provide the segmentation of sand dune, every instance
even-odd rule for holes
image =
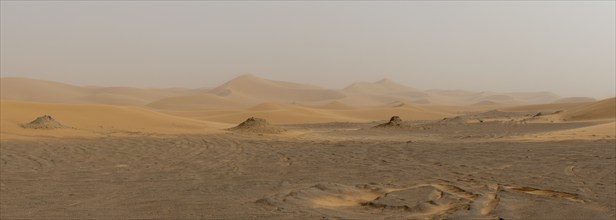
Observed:
[[[549,104],[545,104],[523,105],[517,105],[501,107],[498,109],[505,111],[511,111],[528,112],[532,111],[541,112],[550,112],[561,111],[581,106],[582,105],[587,104],[589,103],[551,103]]]
[[[430,102],[428,98],[428,95],[416,89],[402,85],[388,79],[384,79],[373,83],[367,82],[361,82],[352,84],[341,90],[346,96],[342,101],[354,105],[381,105],[396,101],[400,102],[419,103],[425,104]]]
[[[592,102],[597,101],[596,99],[589,97],[565,97],[567,98],[562,98],[554,101],[553,103],[575,103]]]
[[[559,96],[546,92],[507,93],[466,91],[460,90],[431,90],[421,91],[398,83],[387,78],[374,83],[368,82],[354,83],[344,89],[338,90],[327,89],[310,85],[265,79],[250,74],[246,74],[235,78],[211,90],[201,89],[147,89],[123,87],[110,87],[76,86],[62,83],[32,79],[7,77],[1,79],[1,99],[7,100],[60,103],[104,104],[125,105],[146,105],[152,108],[168,110],[217,109],[226,106],[232,108],[253,106],[265,102],[292,103],[310,105],[322,105],[338,101],[350,106],[381,106],[393,102],[428,105],[464,105],[494,103],[505,105],[511,105],[549,103],[556,101]],[[587,99],[573,97],[568,99],[558,100],[558,102],[579,102]]]
[[[95,104],[134,105],[143,105],[158,99],[195,93],[201,90],[179,89],[146,89],[123,87],[105,87],[77,86],[61,83],[49,81],[24,78],[6,77],[0,78],[0,99],[5,100],[27,101],[53,103],[72,103]]]
[[[167,115],[137,107],[125,107],[106,105],[60,104],[49,104],[13,101],[1,101],[1,128],[2,138],[48,137],[82,136],[104,136],[108,134],[137,134],[160,133],[166,134],[177,133],[210,133],[229,126],[229,124],[207,122]],[[50,115],[67,127],[66,129],[44,130],[38,130],[24,129],[21,124],[29,122],[42,115]]]
[[[430,99],[433,103],[445,104],[454,105],[467,105],[486,100],[481,100],[481,98],[486,97],[497,95],[499,93],[491,92],[482,92],[459,90],[455,90],[433,89],[424,91],[429,95]]]
[[[613,139],[616,138],[616,122],[610,122],[601,124],[583,127],[552,132],[547,132],[536,134],[529,135],[525,135],[515,138],[517,139],[537,141],[547,141],[568,140],[572,140],[576,139],[581,140]]]
[[[291,102],[315,102],[339,99],[344,97],[344,95],[338,91],[326,89],[315,86],[279,81],[264,79],[251,74],[245,74],[233,79],[222,85],[213,89],[211,93],[219,96],[226,97],[236,100],[242,100],[256,103],[268,101]]]
[[[320,106],[316,106],[318,107],[328,109],[334,109],[339,110],[352,109],[353,107],[348,105],[343,102],[339,101],[333,101],[331,102],[330,102]]]
[[[0,112],[1,170],[0,187],[3,197],[1,218],[254,218],[303,219],[330,218],[356,219],[393,218],[463,219],[558,218],[564,217],[612,219],[616,213],[614,178],[609,178],[614,172],[614,141],[616,137],[616,98],[580,103],[586,99],[571,98],[555,101],[549,93],[510,93],[451,91],[420,91],[385,80],[374,83],[359,83],[340,91],[299,84],[268,80],[245,74],[213,90],[154,90],[114,87],[80,87],[50,82],[3,78]],[[44,100],[40,102],[14,101],[7,99]],[[430,104],[417,104],[421,99],[429,100]],[[87,104],[83,103],[113,103],[117,105]],[[544,101],[549,104],[527,104]],[[127,104],[145,106],[118,106]]]
[[[231,107],[226,98],[210,94],[199,96],[188,96],[182,106],[171,106],[160,112],[141,107],[85,104],[51,104],[2,100],[0,114],[0,182],[2,218],[39,218],[50,219],[81,218],[112,219],[128,218],[281,219],[376,219],[386,217],[396,219],[485,219],[548,218],[612,219],[616,214],[616,185],[612,176],[616,164],[614,158],[615,123],[607,115],[615,110],[614,98],[591,103],[571,103],[522,106],[518,110],[568,107],[561,113],[549,116],[567,115],[581,121],[550,122],[517,120],[535,118],[527,112],[494,110],[494,106],[455,106],[417,105],[401,102],[369,107],[352,106],[336,101],[325,104],[308,105],[269,101],[243,107]],[[42,116],[43,125],[25,129],[21,125],[47,113],[62,126],[46,126],[51,119]],[[461,115],[458,121],[441,119]],[[382,126],[382,121],[398,115]],[[200,98],[203,103],[192,103]]]
[[[616,116],[616,98],[610,98],[602,100],[593,103],[584,105],[574,108],[568,110],[562,113],[562,118],[566,120],[586,120],[609,119],[614,119]]]
[[[86,94],[88,89],[61,83],[33,79],[5,77],[0,78],[0,99],[6,99],[27,101],[50,102],[75,102],[75,99],[78,99],[78,94]]]
[[[500,94],[498,95],[492,95],[484,97],[478,98],[478,101],[488,101],[502,103],[515,103],[516,101],[516,99],[511,96]]]
[[[266,106],[260,105],[254,107],[256,108],[241,111],[229,112],[222,112],[214,113],[205,111],[198,114],[193,114],[189,116],[210,121],[214,121],[226,123],[236,123],[250,117],[255,117],[264,118],[272,123],[277,124],[313,123],[317,123],[343,121],[361,121],[361,119],[338,114],[328,110],[301,106],[296,106],[272,105],[266,104]],[[185,117],[189,115],[181,115]]]
[[[390,107],[377,107],[356,109],[336,111],[334,113],[351,117],[357,118],[364,121],[379,121],[384,120],[391,116],[396,115],[401,117],[405,119],[414,120],[433,120],[440,119],[444,117],[451,116],[451,114],[446,113],[437,111],[433,111],[422,108],[416,106],[408,105],[402,105],[404,106]]]
[[[550,92],[513,92],[509,93],[504,93],[504,95],[507,95],[513,97],[514,99],[533,104],[548,103],[553,102],[560,98],[560,96]]]
[[[272,102],[263,102],[265,103],[261,103],[249,108],[248,110],[255,111],[270,111],[281,110],[285,108],[291,107],[293,105],[280,103]]]
[[[553,102],[559,98],[559,96],[555,94],[547,92],[518,92],[502,93],[486,91],[482,92],[459,90],[451,90],[434,89],[425,91],[430,96],[430,100],[435,103],[463,105],[472,104],[484,101],[496,102],[498,103],[511,105],[513,104],[517,105],[524,104],[534,104],[549,103]]]
[[[211,109],[225,109],[240,108],[248,106],[239,100],[236,101],[228,98],[222,97],[212,94],[198,94],[200,95],[179,96],[161,99],[150,103],[145,106],[158,109],[177,110],[188,110]]]
[[[491,105],[501,105],[501,103],[495,101],[485,100],[484,101],[480,101],[473,104],[472,105],[480,106]]]

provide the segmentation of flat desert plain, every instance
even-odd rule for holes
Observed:
[[[24,78],[2,78],[0,158],[0,218],[5,219],[614,219],[616,215],[616,98],[596,100],[583,97],[559,97],[550,93],[510,93],[434,90],[422,91],[387,80],[357,83],[340,90],[264,79],[251,75],[243,75],[213,89],[146,89],[115,87],[84,87]]]

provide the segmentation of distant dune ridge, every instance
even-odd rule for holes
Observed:
[[[339,90],[322,88],[317,86],[266,79],[250,74],[244,74],[212,89],[147,89],[124,87],[105,87],[77,86],[56,82],[24,78],[9,77],[1,78],[1,99],[53,103],[105,104],[122,105],[136,105],[167,110],[208,109],[230,106],[244,108],[268,102],[306,104],[311,105],[324,105],[328,103],[342,103],[349,106],[380,106],[394,102],[407,103],[415,105],[419,104],[452,105],[473,105],[500,104],[504,105],[535,104],[556,102],[569,102],[592,101],[588,98],[576,97],[560,100],[558,95],[547,92],[524,92],[510,93],[480,92],[457,90],[430,90],[422,91],[399,83],[389,79],[383,79],[376,82],[357,82]],[[340,104],[330,106],[345,108]]]
[[[8,77],[0,78],[0,99],[5,100],[31,101],[35,102],[56,103],[104,104],[123,105],[144,105],[157,100],[169,97],[184,95],[201,93],[203,90],[187,89],[147,89],[124,87],[106,87],[76,86],[63,83],[25,78]]]
[[[416,89],[402,85],[388,79],[384,79],[374,83],[364,82],[354,83],[341,90],[347,96],[342,100],[349,103],[354,103],[357,105],[380,105],[396,101],[400,102],[419,103],[429,103],[429,95]]]
[[[407,120],[440,120],[474,112],[487,112],[497,109],[508,114],[512,112],[523,112],[542,113],[536,120],[560,122],[567,121],[614,120],[616,108],[614,98],[596,101],[592,98],[578,97],[561,98],[549,92],[503,93],[484,91],[480,92],[456,90],[419,90],[388,79],[372,82],[359,82],[338,90],[303,84],[265,79],[250,74],[237,77],[213,89],[145,89],[122,87],[100,87],[76,86],[55,82],[22,78],[1,78],[2,133],[23,135],[23,123],[42,115],[51,115],[62,118],[62,122],[78,129],[71,131],[49,131],[55,134],[69,136],[73,133],[101,135],[105,132],[187,133],[219,131],[247,118],[254,119],[245,121],[247,126],[264,118],[269,120],[256,128],[266,128],[276,132],[269,123],[280,124],[343,122],[357,123],[379,121],[384,117],[394,115]],[[392,125],[400,123],[391,120]]]
[[[589,97],[567,97],[565,98],[561,98],[557,100],[556,100],[552,103],[575,103],[588,102],[592,102],[597,101],[596,99]]]
[[[266,101],[304,102],[314,102],[332,100],[343,98],[343,94],[337,91],[314,86],[295,83],[263,79],[251,74],[247,74],[238,77],[220,86],[213,89],[211,93],[221,96],[239,99],[250,102],[256,103]]]

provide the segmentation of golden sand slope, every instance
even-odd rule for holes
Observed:
[[[573,129],[564,130],[555,132],[548,132],[522,136],[521,139],[540,140],[545,141],[575,139],[614,139],[616,136],[616,125],[614,121],[616,120],[616,98],[610,98],[590,103],[575,103],[578,105],[564,104],[558,104],[540,105],[543,107],[553,107],[555,106],[566,107],[566,109],[560,113],[552,115],[546,115],[538,120],[549,120],[554,122],[585,121],[594,121],[600,123],[599,125],[594,125]],[[536,109],[537,105],[531,108]]]
[[[616,138],[616,122],[611,121],[607,123],[579,128],[552,132],[548,132],[536,134],[526,135],[520,137],[514,138],[517,139],[537,141],[544,141],[567,140],[575,140],[573,139],[582,140],[612,139]]]
[[[602,100],[589,104],[581,105],[581,106],[574,108],[562,113],[562,117],[566,120],[577,120],[575,121],[584,120],[588,120],[607,119],[616,117],[616,98],[610,98]]]
[[[534,111],[543,112],[552,112],[565,110],[573,108],[578,107],[585,104],[590,104],[588,103],[551,103],[547,104],[524,105],[508,106],[499,108],[499,110],[505,111],[516,112],[530,112]]]
[[[158,99],[169,97],[191,94],[195,92],[199,92],[198,90],[182,89],[147,89],[123,87],[99,87],[77,86],[56,82],[23,78],[6,77],[0,79],[0,98],[4,100],[14,100],[53,103],[77,103],[127,105],[143,105]]]
[[[161,99],[148,104],[146,106],[157,109],[187,110],[212,109],[226,109],[246,107],[246,105],[240,100],[234,100],[224,97],[219,96],[212,94],[201,94],[197,95],[183,96],[172,97]]]
[[[17,138],[43,136],[98,136],[107,134],[156,133],[172,134],[177,133],[199,133],[214,132],[220,129],[230,127],[228,124],[201,121],[168,115],[137,107],[127,107],[104,105],[60,104],[48,104],[12,101],[1,101],[1,115],[0,120],[2,139],[9,138]],[[42,115],[51,115],[59,122],[70,128],[49,130],[22,129],[21,124],[29,122]]]

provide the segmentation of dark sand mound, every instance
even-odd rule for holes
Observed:
[[[392,116],[389,121],[389,122],[375,126],[374,128],[397,128],[406,127],[402,119],[398,116]]]
[[[252,117],[236,126],[227,130],[236,131],[246,132],[259,133],[281,133],[287,130],[280,128],[279,128],[270,124],[264,119]]]
[[[52,117],[48,115],[44,115],[39,117],[29,123],[21,125],[25,128],[40,129],[49,129],[64,128],[66,127],[57,121]]]
[[[466,119],[465,119],[460,116],[456,116],[451,118],[447,117],[442,119],[441,122],[444,123],[466,123]]]

